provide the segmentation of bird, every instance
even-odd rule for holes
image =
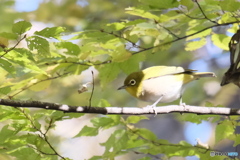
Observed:
[[[159,103],[169,103],[174,101],[180,98],[180,105],[182,105],[182,96],[185,86],[185,84],[203,77],[216,77],[213,72],[196,72],[196,70],[189,69],[185,69],[179,66],[153,66],[138,72],[134,72],[127,76],[124,82],[124,85],[118,88],[118,90],[124,89],[133,96],[139,99],[144,101],[153,102],[153,105],[150,106],[154,108]]]

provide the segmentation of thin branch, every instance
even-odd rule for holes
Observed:
[[[101,30],[101,32],[109,34],[121,39],[123,39],[129,42],[135,47],[143,49],[145,49],[139,45],[138,45],[134,42],[122,36],[116,34],[112,32],[108,32],[104,30]]]
[[[136,151],[133,151],[133,153],[138,154],[146,155],[146,154],[153,158],[153,159],[162,160],[162,158],[160,156],[151,154],[149,153],[144,153]]]
[[[12,95],[7,96],[10,98],[10,99],[24,91],[33,86],[45,81],[56,79],[68,74],[70,73],[63,73],[63,74],[55,76],[56,77],[52,77],[41,80],[29,85],[24,87],[19,91],[17,92]]]
[[[154,110],[148,107],[143,108],[129,107],[93,107],[92,105],[90,109],[88,106],[75,106],[63,104],[45,102],[37,101],[19,101],[7,99],[0,99],[0,105],[3,105],[11,107],[40,108],[45,109],[56,110],[65,112],[80,113],[102,114],[109,114],[130,115],[138,115],[151,114],[155,114],[155,112],[158,114],[181,113],[192,113],[200,115],[223,115],[227,116],[236,115],[240,115],[240,109],[231,108],[215,107],[211,107],[191,106],[187,105],[185,106],[173,105],[157,107]]]
[[[212,20],[207,17],[203,10],[201,6],[198,2],[198,0],[194,0],[198,6],[198,7],[203,15],[205,19],[206,19],[213,23],[218,24],[217,22]]]
[[[39,135],[40,137],[41,138],[46,142],[53,152],[54,154],[49,153],[45,153],[43,154],[51,155],[55,155],[61,158],[62,159],[66,160],[66,158],[65,158],[59,154],[48,140],[48,138],[46,134],[45,133],[44,134],[42,130],[35,125],[33,120],[32,117],[31,117],[26,113],[25,112],[23,109],[19,108],[16,108],[21,112],[22,112],[25,117],[29,120],[33,128],[41,134]],[[37,149],[40,153],[41,151]]]
[[[153,47],[146,48],[142,50],[132,53],[133,55],[146,51],[153,49],[157,47],[159,47],[170,44],[176,42],[180,40],[182,40],[195,35],[200,33],[211,28],[222,26],[231,25],[229,24],[239,23],[240,21],[235,21],[233,22],[232,22],[220,24],[213,25],[205,28],[201,30],[195,32],[191,34],[181,37],[178,38],[174,40],[163,43],[156,46],[151,46]]]
[[[105,64],[111,63],[112,61],[111,60],[107,60],[102,62],[96,63],[90,62],[92,61],[82,62],[72,62],[64,60],[62,62],[60,61],[52,62],[48,62],[41,65],[49,65],[64,64],[74,64],[86,66],[95,66]]]
[[[156,21],[155,22],[156,24],[163,28],[173,36],[178,39],[179,38],[181,37],[179,37],[170,30],[167,28],[161,25]]]
[[[41,154],[45,155],[49,155],[54,156],[56,154],[52,153],[54,154],[50,153],[47,153],[40,150],[39,150],[31,145],[26,145],[29,147],[35,150]]]
[[[178,37],[176,34],[175,38],[176,36],[176,39],[160,44],[159,45],[146,48],[142,48],[141,50],[134,52],[131,54],[133,55],[144,52],[145,51],[146,51],[159,47],[173,43],[187,38],[195,35],[200,33],[204,31],[212,28],[221,26],[225,26],[236,23],[240,23],[240,21],[239,20],[235,21],[221,24],[216,24],[205,28],[196,32],[182,37]],[[112,60],[107,60],[102,62],[96,63],[88,62],[82,63],[84,62],[69,62],[67,61],[59,62],[43,63],[46,65],[53,65],[63,63],[69,63],[88,66],[93,66],[107,64],[112,63]],[[131,41],[128,42],[132,43]],[[139,47],[139,45],[136,46]]]
[[[202,20],[206,18],[193,17],[187,14],[183,11],[180,12],[185,15],[187,17],[191,19]]]
[[[92,75],[92,89],[91,94],[89,100],[89,109],[91,107],[91,103],[93,95],[94,89],[94,84],[95,86],[94,81],[94,73],[95,72],[91,71]]]
[[[7,50],[4,51],[5,53],[1,55],[0,54],[0,58],[1,58],[14,49],[18,46],[20,42],[26,38],[26,33],[15,45]]]
[[[51,128],[53,123],[53,120],[51,118],[47,128],[46,127],[46,131],[42,134],[45,135],[46,135]]]
[[[126,126],[131,133],[136,135],[137,136],[141,139],[156,146],[164,146],[162,147],[166,146],[175,147],[179,147],[187,149],[193,149],[193,147],[197,149],[198,149],[199,152],[204,153],[209,152],[207,151],[212,151],[217,152],[217,150],[213,150],[209,148],[204,148],[206,147],[196,145],[192,146],[187,146],[180,144],[164,143],[150,139],[148,139],[140,134],[137,129],[134,128],[133,130],[133,127],[129,127],[127,124]],[[200,151],[203,150],[203,152]]]

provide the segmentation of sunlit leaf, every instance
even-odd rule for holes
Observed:
[[[30,22],[24,21],[20,21],[16,23],[15,23],[12,28],[13,33],[15,33],[19,35],[20,35],[31,29],[32,25]]]
[[[224,34],[215,34],[211,36],[213,43],[214,44],[218,47],[224,50],[229,50],[228,44],[230,41],[231,37]]]
[[[59,39],[61,35],[65,30],[65,28],[61,27],[53,27],[49,28],[47,27],[40,31],[36,31],[35,34],[41,36],[48,38],[54,38]]]
[[[203,38],[201,39],[197,41],[198,40],[195,41],[187,42],[185,49],[187,51],[192,51],[198,49],[202,47],[206,44],[206,40],[207,39]]]
[[[98,134],[98,130],[100,129],[93,127],[84,126],[83,129],[74,137],[87,136],[96,136]]]

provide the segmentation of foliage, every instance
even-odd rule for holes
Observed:
[[[53,86],[56,79],[61,80],[65,78],[80,74],[91,67],[97,68],[100,85],[104,90],[114,81],[121,72],[128,74],[139,69],[139,63],[145,61],[151,53],[158,54],[170,50],[179,41],[185,44],[185,51],[193,51],[205,46],[208,37],[217,46],[224,50],[229,50],[227,45],[230,38],[226,33],[226,27],[224,34],[216,32],[218,28],[227,26],[232,33],[238,30],[240,2],[233,0],[204,0],[200,1],[184,0],[153,0],[149,1],[139,0],[139,3],[125,9],[126,14],[131,18],[121,21],[119,19],[111,23],[105,23],[100,26],[91,26],[89,30],[69,33],[65,27],[58,26],[54,27],[47,27],[29,34],[34,25],[31,21],[21,20],[11,25],[12,31],[0,31],[0,60],[1,64],[0,73],[0,93],[1,97],[30,99],[32,94],[37,94]],[[229,117],[224,119],[219,116],[212,117],[208,116],[200,116],[189,114],[180,120],[196,123],[213,118],[212,122],[218,122],[215,133],[215,144],[210,148],[199,145],[192,145],[183,140],[178,143],[172,143],[164,139],[160,139],[151,131],[145,128],[137,127],[138,123],[147,118],[146,116],[130,116],[125,119],[117,114],[91,118],[91,126],[85,125],[75,137],[97,136],[102,130],[115,129],[105,142],[100,144],[105,149],[103,155],[94,155],[90,160],[103,159],[111,159],[129,153],[140,155],[140,159],[158,159],[162,158],[196,156],[202,159],[209,159],[210,151],[217,151],[214,146],[226,138],[234,141],[234,147],[239,144],[239,134],[233,134],[239,123],[237,117]],[[50,131],[54,129],[56,122],[83,116],[82,114],[67,114],[59,111],[33,110],[1,106],[0,120],[3,124],[0,133],[1,155],[9,155],[18,159],[59,159],[57,158],[68,159],[61,154],[50,138]],[[98,103],[100,107],[105,107],[110,104],[105,99]],[[223,159],[227,156],[215,156],[214,159]],[[25,48],[19,45],[26,41]],[[60,87],[58,92],[63,92]],[[124,7],[120,10],[124,13]],[[9,40],[15,42],[9,44]]]

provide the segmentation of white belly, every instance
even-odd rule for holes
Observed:
[[[142,92],[140,99],[145,100],[143,101],[156,102],[162,95],[162,98],[160,102],[161,103],[171,102],[176,100],[181,97],[183,90],[183,82],[181,81],[177,81],[175,75],[168,75],[164,76],[161,76],[159,77],[146,80],[143,81]]]

